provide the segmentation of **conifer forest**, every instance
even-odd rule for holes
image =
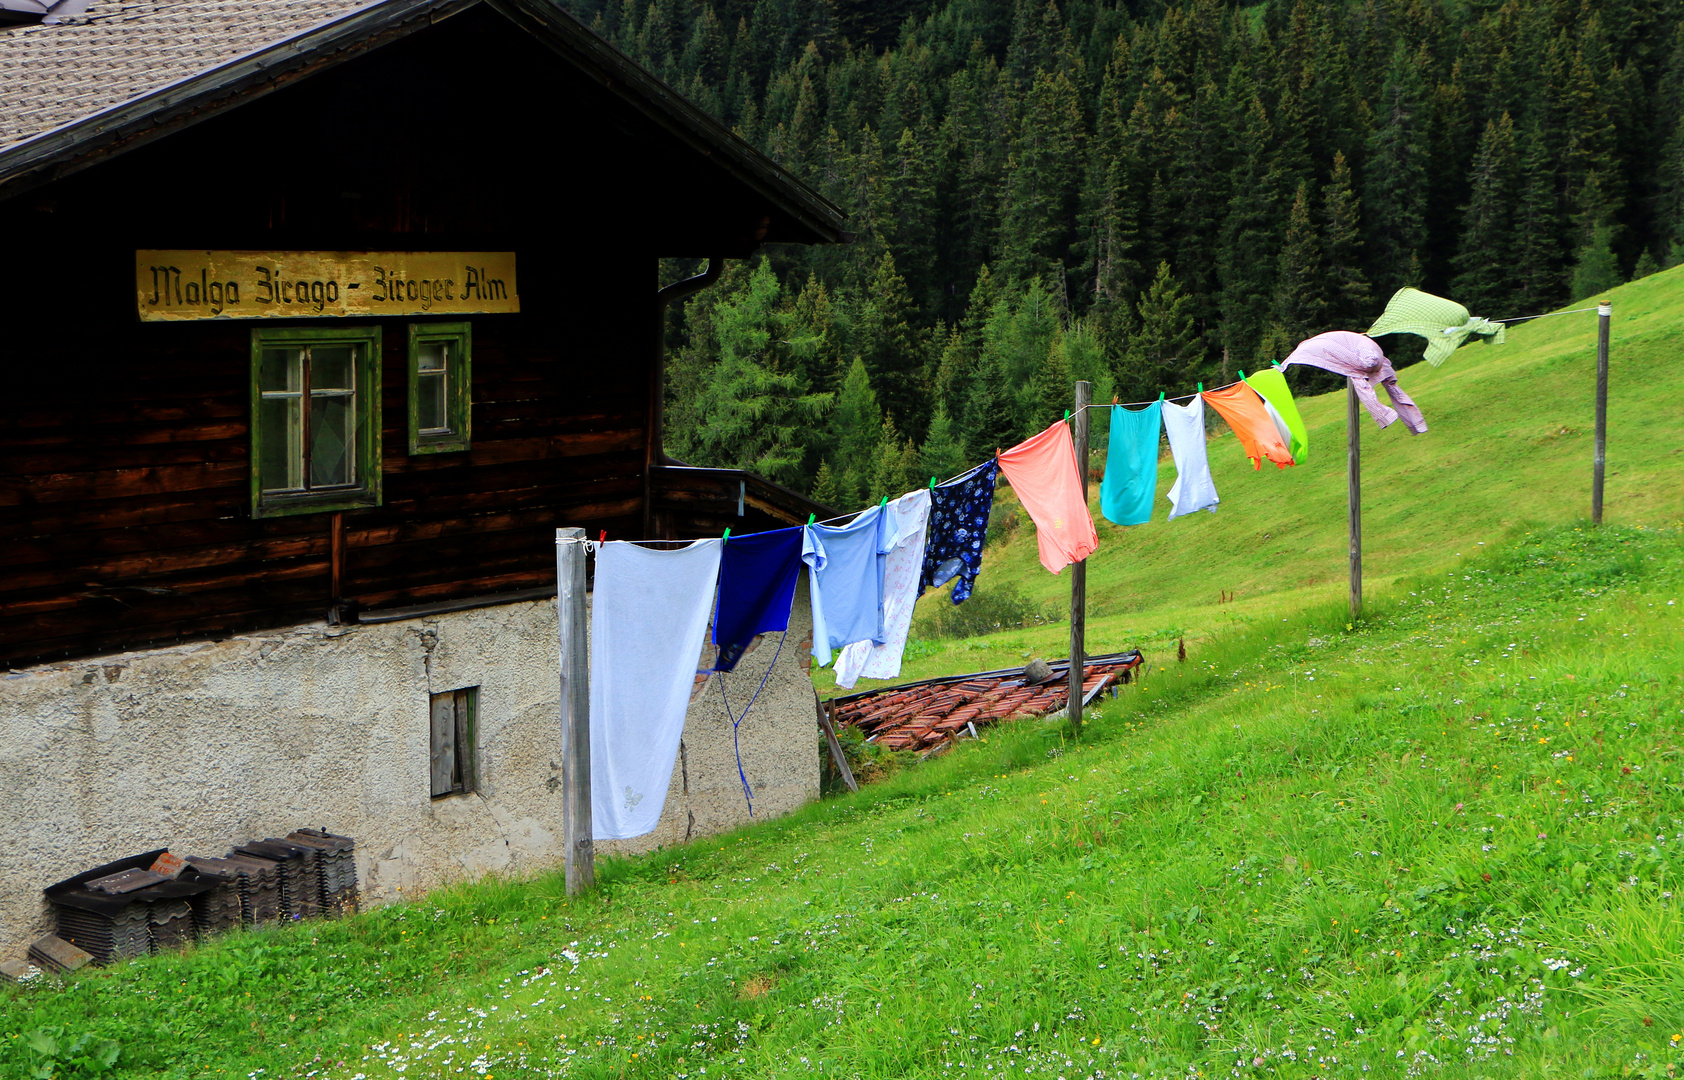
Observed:
[[[1139,0],[566,0],[594,29],[845,210],[857,239],[846,246],[765,250],[674,311],[668,329],[668,453],[691,464],[745,468],[844,509],[953,474],[1059,419],[1077,378],[1093,382],[1095,401],[1140,401],[1231,381],[1236,372],[1282,358],[1300,339],[1330,329],[1365,330],[1397,287],[1415,284],[1492,319],[1535,314],[1684,258],[1684,1],[1667,0],[1274,0],[1243,7],[1207,0],[1175,6]],[[1293,368],[1295,389],[1334,389],[1335,376]],[[700,261],[663,264],[662,283],[696,272]],[[1383,340],[1399,367],[1413,360],[1409,340]]]

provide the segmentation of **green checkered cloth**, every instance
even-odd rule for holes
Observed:
[[[1389,301],[1383,313],[1367,332],[1370,338],[1393,333],[1412,333],[1424,337],[1428,343],[1424,357],[1431,365],[1438,366],[1471,336],[1489,344],[1502,344],[1505,337],[1505,325],[1482,318],[1471,317],[1467,309],[1454,301],[1406,287],[1398,290]]]

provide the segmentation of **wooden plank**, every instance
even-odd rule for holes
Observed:
[[[815,688],[814,694],[818,723],[827,740],[833,762],[847,787],[852,792],[857,792],[859,788],[849,766],[827,708],[819,698]]]
[[[455,788],[456,749],[455,744],[456,731],[455,698],[453,694],[433,694],[430,704],[431,738],[430,745],[431,793],[434,798],[450,794]]]
[[[1603,516],[1604,478],[1606,459],[1606,426],[1611,315],[1612,307],[1607,301],[1601,301],[1598,308],[1597,368],[1595,402],[1594,454],[1592,497],[1592,523],[1600,526]]]
[[[454,745],[456,750],[453,780],[454,789],[463,792],[477,791],[477,736],[474,711],[476,704],[476,692],[472,689],[461,689],[454,692],[454,718],[455,722]]]

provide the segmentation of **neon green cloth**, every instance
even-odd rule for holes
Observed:
[[[1437,367],[1471,336],[1489,344],[1502,344],[1505,338],[1505,325],[1483,318],[1470,316],[1468,310],[1461,304],[1405,286],[1393,294],[1380,318],[1366,331],[1370,338],[1392,333],[1413,333],[1425,338],[1428,344],[1423,358]]]
[[[1306,426],[1301,418],[1282,372],[1274,368],[1248,375],[1244,381],[1277,411],[1287,425],[1291,437],[1289,449],[1295,462],[1302,464],[1307,456],[1308,443]]]

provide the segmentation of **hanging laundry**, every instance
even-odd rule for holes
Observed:
[[[1087,506],[1069,427],[1061,420],[1041,433],[998,455],[999,465],[1037,528],[1037,542],[1041,564],[1055,575],[1072,562],[1083,560],[1098,547],[1097,535]]]
[[[860,677],[887,679],[899,676],[922,572],[932,501],[931,489],[920,489],[906,494],[889,504],[886,530],[893,536],[884,562],[883,593],[884,636],[881,642],[857,641],[845,646],[838,655],[834,671],[838,686],[851,689]]]
[[[1185,407],[1166,401],[1162,412],[1162,422],[1178,476],[1167,494],[1172,506],[1169,521],[1205,508],[1214,512],[1219,500],[1208,465],[1203,396],[1195,396]]]
[[[1307,431],[1283,374],[1278,368],[1272,368],[1246,376],[1245,382],[1258,392],[1270,408],[1278,426],[1286,429],[1287,435],[1282,435],[1296,464],[1301,464],[1307,459]]]
[[[1396,374],[1381,347],[1368,336],[1346,331],[1333,331],[1304,340],[1279,364],[1282,370],[1294,364],[1306,364],[1346,376],[1360,401],[1382,429],[1401,417],[1409,430],[1417,435],[1428,431],[1422,412],[1398,384]],[[1380,403],[1374,388],[1375,381],[1384,386],[1397,411]]]
[[[661,817],[719,577],[722,541],[707,538],[677,550],[654,550],[626,542],[605,543],[598,547],[592,613],[590,663],[590,714],[592,833],[596,840],[626,839],[652,832]]]
[[[884,532],[890,517],[880,505],[859,514],[844,526],[809,525],[804,528],[802,559],[808,565],[813,624],[812,654],[821,667],[831,662],[833,650],[857,641],[881,642],[884,638],[883,590],[886,555],[894,537]]]
[[[1260,469],[1262,460],[1266,458],[1282,469],[1294,463],[1286,442],[1282,440],[1261,396],[1246,384],[1240,383],[1221,390],[1204,392],[1202,396],[1227,422],[1239,438],[1246,454],[1256,469]]]
[[[800,526],[732,537],[723,542],[718,579],[718,599],[715,611],[713,641],[720,649],[713,669],[717,671],[732,671],[752,641],[761,633],[786,631],[796,584],[801,569],[804,531]]]
[[[1157,485],[1160,436],[1162,426],[1162,402],[1154,402],[1141,409],[1133,411],[1114,404],[1111,410],[1106,468],[1101,487],[1101,509],[1105,518],[1118,525],[1135,525],[1149,522]]]
[[[952,588],[951,601],[956,605],[968,598],[981,568],[982,554],[998,471],[998,464],[990,459],[951,481],[932,489],[930,521],[918,591],[921,596],[925,588],[939,587],[955,577],[959,579]]]
[[[1394,293],[1381,316],[1367,331],[1367,336],[1374,337],[1392,333],[1413,333],[1427,340],[1424,360],[1435,366],[1440,365],[1471,336],[1487,344],[1502,344],[1507,333],[1504,324],[1469,315],[1468,309],[1455,301],[1425,293],[1405,286]]]

